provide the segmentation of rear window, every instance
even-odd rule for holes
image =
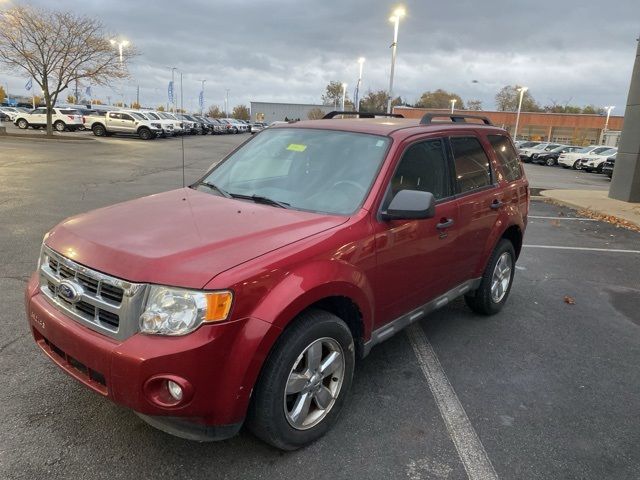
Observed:
[[[478,139],[474,137],[451,137],[451,144],[454,156],[456,175],[456,180],[458,187],[460,193],[468,192],[491,185],[491,173],[489,160],[482,147]]]
[[[521,163],[518,156],[507,137],[502,135],[488,135],[488,138],[496,154],[497,159],[503,172],[504,178],[507,182],[514,182],[522,177]]]
[[[63,114],[68,115],[80,115],[80,113],[78,110],[68,109],[62,109],[59,111]]]

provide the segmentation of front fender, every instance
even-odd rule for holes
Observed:
[[[374,300],[372,287],[366,275],[354,266],[346,262],[335,259],[325,259],[308,263],[287,273],[257,304],[251,315],[269,322],[280,329],[284,329],[297,315],[314,303],[326,298],[339,296],[348,298],[355,303],[361,314],[365,339],[369,338],[373,321],[373,312],[371,306]]]

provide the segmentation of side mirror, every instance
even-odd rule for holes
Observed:
[[[382,213],[383,220],[397,220],[420,219],[431,218],[435,216],[435,199],[433,193],[413,190],[401,190],[393,198],[386,211]]]

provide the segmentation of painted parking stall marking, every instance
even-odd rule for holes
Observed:
[[[413,324],[406,330],[409,340],[417,358],[420,367],[426,379],[453,443],[470,480],[489,480],[498,479],[496,472],[479,438],[446,375],[430,343],[419,324]]]
[[[522,246],[525,248],[554,249],[563,250],[584,251],[603,252],[617,253],[640,254],[640,250],[616,249],[603,248],[589,247],[581,247],[563,246],[541,245],[528,245],[526,244]]]

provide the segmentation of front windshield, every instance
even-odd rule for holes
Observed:
[[[265,131],[248,142],[213,170],[203,181],[225,191],[231,195],[266,197],[286,205],[290,208],[334,214],[352,214],[363,201],[385,156],[389,142],[387,137],[350,132],[295,128],[278,128]]]
[[[568,147],[563,145],[559,146],[557,146],[552,149],[551,152],[554,153],[561,152],[568,149]]]
[[[146,120],[146,117],[143,115],[139,113],[130,112],[131,115],[135,118],[139,120]]]
[[[158,120],[160,119],[155,113],[151,112],[145,112],[145,114],[146,116],[152,118],[150,119]]]
[[[173,120],[173,119],[169,114],[160,112],[159,115],[160,117],[164,119],[168,119]]]
[[[595,149],[591,152],[594,154],[599,155],[606,151],[610,149],[612,147],[600,147]]]
[[[602,152],[601,151],[601,155],[605,156],[609,156],[613,155],[617,153],[617,149],[613,148],[606,150]]]

